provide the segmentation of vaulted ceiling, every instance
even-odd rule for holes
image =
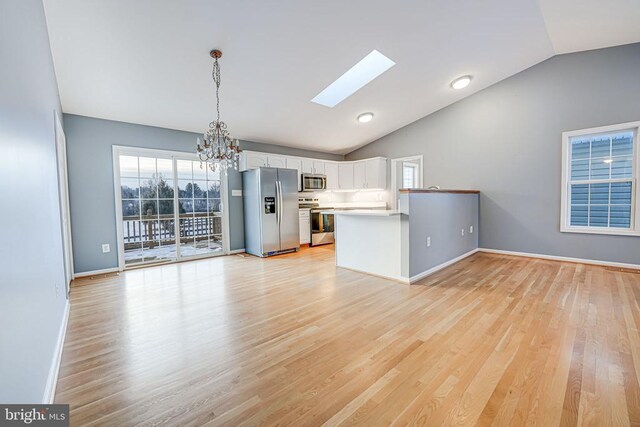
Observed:
[[[221,115],[236,138],[344,154],[554,55],[640,41],[640,0],[399,0],[328,0],[322,1],[288,0],[163,0],[44,0],[53,54],[63,110],[68,113],[202,133],[215,115],[215,98],[209,51],[214,48],[222,49]],[[333,109],[310,102],[313,97],[375,48],[397,64]],[[475,76],[471,85],[461,91],[452,90],[449,85],[454,78],[466,74]],[[359,113],[374,112],[374,120],[364,125],[355,121]]]

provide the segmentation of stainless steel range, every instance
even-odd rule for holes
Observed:
[[[334,209],[330,207],[324,208],[320,208],[319,203],[317,198],[305,197],[299,197],[299,209],[310,209],[310,217],[311,237],[310,246],[316,246],[334,243],[334,215],[330,212]]]

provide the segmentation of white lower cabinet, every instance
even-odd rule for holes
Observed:
[[[299,212],[299,224],[300,244],[309,244],[311,240],[310,214],[310,209],[300,209]]]

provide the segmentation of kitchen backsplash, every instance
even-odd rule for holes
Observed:
[[[299,193],[304,195],[304,197],[312,197],[317,198],[321,206],[350,207],[388,207],[390,203],[388,199],[389,195],[387,191],[366,191],[344,192],[336,192],[326,191],[328,192],[308,193]]]

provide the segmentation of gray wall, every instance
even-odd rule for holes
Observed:
[[[425,193],[400,194],[400,206],[404,212],[408,207],[408,217],[409,223],[407,236],[409,249],[409,278],[478,248],[478,218],[479,198],[477,194]],[[427,237],[431,237],[431,246],[427,247],[426,243]],[[469,226],[473,226],[473,232],[469,233]],[[466,230],[463,237],[461,229]]]
[[[60,111],[59,100],[42,1],[38,0],[5,0],[0,3],[0,130],[0,185],[3,210],[0,208],[0,222],[4,225],[0,255],[0,392],[0,403],[42,402],[66,304],[56,164],[54,125],[54,109]]]
[[[178,151],[193,153],[198,134],[188,132],[65,114],[64,125],[67,140],[68,166],[74,258],[74,268],[77,273],[117,267],[117,247],[115,205],[113,181],[112,146],[117,145]],[[242,189],[241,174],[231,170],[228,177],[229,189],[230,245],[231,250],[244,248],[242,197],[231,197],[231,189]],[[241,141],[241,148],[247,150],[330,159],[341,160],[342,156],[247,141]],[[110,253],[103,254],[101,248],[102,243],[109,243],[112,249]]]
[[[561,135],[564,131],[640,120],[640,43],[554,57],[396,131],[345,156],[349,160],[378,156],[393,158],[419,154],[424,154],[424,184],[453,188],[480,190],[480,247],[551,255],[640,264],[640,237],[560,233]]]

